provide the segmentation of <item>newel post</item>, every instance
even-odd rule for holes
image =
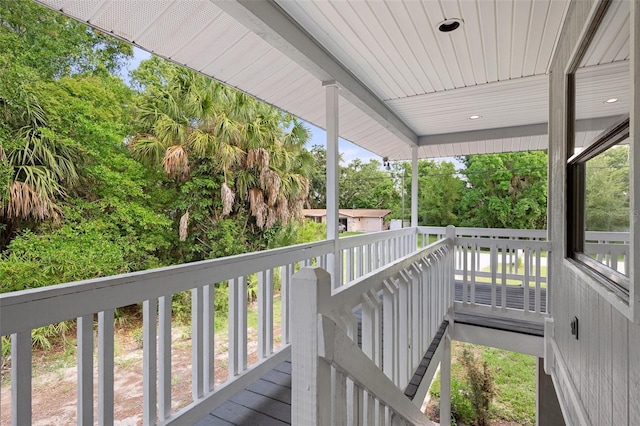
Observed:
[[[326,311],[331,295],[331,275],[323,269],[318,267],[306,267],[293,275],[291,292],[292,298],[292,326],[291,335],[292,345],[291,349],[292,357],[292,425],[316,426],[331,424],[331,366],[318,356],[319,342],[323,336],[319,336],[318,319],[320,314]]]

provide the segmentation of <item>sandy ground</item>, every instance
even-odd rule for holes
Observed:
[[[67,348],[67,354],[65,358],[65,348],[61,345],[46,353],[42,351],[34,351],[33,360],[34,370],[32,400],[33,424],[43,426],[76,424],[76,385],[75,348]],[[118,330],[116,334],[115,349],[114,387],[115,395],[115,425],[125,426],[142,424],[143,379],[142,372],[142,362],[143,350],[133,330]],[[191,344],[189,327],[173,327],[172,334],[172,413],[192,402],[191,389]],[[228,359],[227,352],[228,342],[226,336],[216,335],[215,368],[216,385],[222,383],[228,379]],[[3,384],[1,389],[0,412],[0,425],[9,425],[11,417],[11,391],[8,376],[8,365],[3,367]],[[249,330],[249,364],[256,362],[257,336],[255,330]],[[94,370],[94,397],[97,401],[97,367]],[[64,358],[73,367],[64,366]],[[94,407],[94,414],[97,418],[97,402]],[[279,330],[274,330],[275,336],[279,336]],[[73,352],[70,356],[69,349]]]

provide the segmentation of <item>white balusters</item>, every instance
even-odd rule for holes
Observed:
[[[172,340],[171,331],[172,296],[163,296],[158,299],[159,312],[158,313],[159,319],[158,323],[159,327],[158,340],[158,384],[159,388],[158,395],[158,413],[160,420],[165,420],[171,415],[171,374],[172,370],[171,355]]]
[[[156,423],[157,413],[157,389],[156,385],[157,369],[156,336],[157,300],[155,299],[143,301],[143,423],[147,425]]]
[[[77,382],[78,386],[77,393],[77,425],[93,424],[93,315],[87,315],[77,318]]]
[[[246,277],[242,276],[235,279],[229,280],[229,324],[229,357],[228,361],[229,377],[232,378],[243,372],[247,367],[247,290]]]
[[[114,315],[114,309],[98,312],[98,422],[99,426],[109,425],[113,424],[114,418]]]
[[[11,357],[12,361],[11,370],[12,421],[12,425],[30,425],[32,417],[31,396],[32,389],[31,384],[32,371],[31,331],[22,331],[11,335]]]

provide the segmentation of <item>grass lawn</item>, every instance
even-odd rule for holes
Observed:
[[[502,285],[501,271],[503,267],[501,263],[499,263],[497,269],[498,271],[496,275],[496,284]],[[476,276],[476,282],[490,283],[492,282],[491,277],[484,277]],[[507,279],[507,285],[522,285],[522,280],[514,279]],[[547,265],[540,265],[540,277],[547,277]],[[481,272],[485,272],[490,273],[491,271],[490,265],[485,267],[483,269],[482,267]],[[524,277],[524,266],[519,266],[519,274]],[[535,287],[536,284],[535,279],[529,281],[531,287]],[[541,282],[540,285],[541,288],[546,288],[547,286],[546,282]],[[536,267],[533,267],[530,273],[536,273],[537,269]]]
[[[460,363],[455,360],[462,357],[462,352],[465,347],[483,358],[488,364],[489,369],[492,373],[496,387],[496,394],[491,407],[493,421],[516,422],[521,425],[530,426],[535,425],[536,370],[535,357],[508,351],[457,342],[453,342],[452,349],[452,413],[459,411],[464,415],[473,417],[473,410],[467,396],[469,391],[465,373]],[[439,397],[440,373],[438,373],[429,391],[433,399],[433,404],[437,404]]]

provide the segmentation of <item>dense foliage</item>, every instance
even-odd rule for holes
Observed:
[[[466,226],[494,228],[538,229],[546,229],[547,205],[547,153],[543,151],[508,153],[469,156],[462,158],[465,167],[461,172],[468,184],[463,192],[459,207],[461,225]]]

